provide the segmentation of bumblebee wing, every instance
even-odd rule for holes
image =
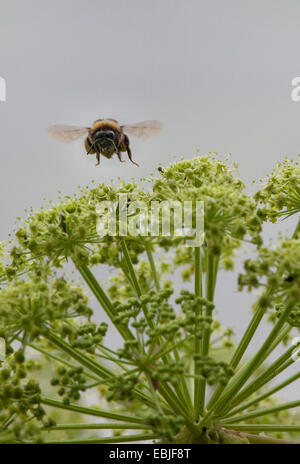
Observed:
[[[48,129],[48,134],[52,137],[59,141],[64,143],[68,143],[76,140],[86,134],[89,129],[89,128],[80,127],[76,126],[60,125],[53,125],[55,126],[50,126]]]
[[[150,121],[145,121],[134,124],[129,125],[121,126],[125,133],[129,133],[128,134],[142,139],[146,139],[157,134],[162,128],[162,123],[158,121],[152,120]]]

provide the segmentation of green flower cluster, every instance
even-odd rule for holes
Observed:
[[[134,400],[133,389],[138,385],[139,381],[139,376],[135,374],[123,374],[125,375],[115,377],[108,387],[107,395],[106,397],[108,401],[112,401],[121,402],[126,401],[124,400],[130,401]]]
[[[292,318],[297,319],[295,312],[298,305],[300,294],[300,239],[283,239],[279,244],[279,246],[273,249],[265,248],[260,248],[257,259],[247,259],[244,264],[245,273],[239,275],[239,285],[240,289],[247,286],[248,290],[261,287],[269,290],[264,291],[259,300],[259,304],[265,308],[271,307],[275,304],[281,305],[287,302],[294,306]]]
[[[25,361],[24,350],[20,349],[9,356],[0,370],[0,443],[10,443],[19,442],[26,439],[40,440],[39,428],[36,424],[40,422],[44,425],[54,422],[51,417],[47,417],[45,409],[41,406],[40,401],[41,389],[39,384],[33,379],[29,377],[34,367],[33,361]]]
[[[217,361],[210,357],[196,354],[194,356],[195,362],[196,360],[197,371],[200,375],[206,379],[209,385],[213,385],[219,383],[222,385],[226,385],[229,380],[233,375],[234,371],[229,365],[229,364],[223,361]]]
[[[119,194],[131,194],[136,191],[136,186],[132,184],[124,184],[118,189],[110,185],[100,184],[92,189],[81,189],[80,195],[72,197],[61,198],[59,203],[48,208],[36,212],[32,210],[22,227],[18,229],[16,233],[17,245],[12,248],[10,255],[11,261],[10,272],[19,272],[24,263],[25,257],[33,259],[47,258],[56,266],[61,266],[65,259],[71,258],[78,265],[83,264],[92,266],[103,263],[117,267],[121,267],[120,260],[119,245],[117,237],[106,235],[102,237],[97,232],[97,222],[99,218],[98,209],[104,201],[118,202]],[[131,254],[134,260],[144,249],[140,243],[132,241],[129,246]]]
[[[2,333],[6,340],[10,342],[17,337],[23,337],[24,341],[28,340],[32,341],[47,331],[50,326],[54,327],[67,319],[82,316],[91,317],[92,311],[88,305],[88,300],[82,289],[73,285],[62,277],[55,277],[49,267],[42,265],[37,266],[35,272],[31,271],[26,279],[17,278],[1,290],[0,295],[0,333]]]
[[[136,329],[141,333],[145,332],[149,337],[148,345],[157,337],[162,335],[166,336],[170,335],[170,330],[173,337],[172,323],[176,321],[177,324],[177,317],[172,306],[167,302],[174,291],[170,288],[166,288],[157,292],[153,290],[149,291],[147,295],[143,295],[139,298],[135,297],[128,298],[126,302],[123,303],[119,301],[115,302],[114,307],[116,315],[114,319],[115,323]],[[147,308],[147,319],[143,316],[143,309]],[[181,328],[177,326],[173,328],[175,332]],[[147,324],[147,320],[152,322],[150,326]]]
[[[94,353],[96,348],[98,344],[102,342],[106,334],[108,328],[108,324],[104,322],[97,324],[93,322],[80,322],[76,324],[73,320],[72,324],[63,325],[59,328],[59,332],[64,339],[66,335],[69,342],[72,347],[80,349],[90,353]]]
[[[152,414],[145,417],[145,423],[149,424],[156,433],[168,442],[172,442],[175,436],[179,433],[182,428],[184,424],[184,418],[180,416],[175,417],[172,415],[165,415]]]
[[[51,379],[51,385],[59,387],[58,392],[59,396],[63,397],[63,402],[68,405],[72,400],[77,401],[80,399],[80,391],[84,392],[86,389],[86,379],[84,375],[82,375],[83,369],[81,366],[76,368],[67,369],[63,366],[59,366],[57,369],[57,375]]]
[[[295,305],[289,314],[287,321],[291,326],[300,329],[300,305],[298,304],[299,305]],[[280,317],[283,313],[285,309],[285,307],[283,304],[279,304],[275,306],[275,308],[277,317]]]
[[[206,331],[212,332],[212,316],[206,316],[203,309],[207,308],[210,312],[214,310],[215,306],[214,304],[205,298],[197,296],[187,290],[181,290],[181,294],[179,298],[176,299],[176,303],[181,305],[181,309],[184,316],[182,320],[181,324],[184,328],[188,337],[192,337],[200,339],[203,337],[203,333]],[[197,308],[201,309],[197,314]]]
[[[272,172],[263,183],[262,189],[257,192],[254,197],[257,202],[263,205],[262,214],[272,222],[276,222],[279,216],[283,216],[287,217],[296,214],[300,211],[300,163],[299,159],[295,160],[285,159],[284,161],[277,164]]]
[[[260,234],[262,219],[254,201],[244,193],[244,185],[235,175],[227,164],[208,156],[204,156],[187,160],[176,163],[163,170],[161,179],[153,179],[153,200],[166,200],[183,202],[188,201],[204,201],[205,241],[208,251],[217,256],[222,255],[231,256],[235,248],[239,247],[240,241],[247,237],[257,245],[261,244]],[[161,239],[161,244],[166,245],[165,240]]]

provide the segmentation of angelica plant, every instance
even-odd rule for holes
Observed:
[[[248,194],[235,169],[210,155],[173,163],[149,179],[145,190],[132,183],[121,183],[119,187],[103,184],[82,188],[74,197],[66,197],[37,211],[31,210],[10,241],[1,247],[0,284],[0,335],[6,344],[6,358],[0,366],[0,443],[113,443],[147,441],[162,443],[212,444],[217,443],[284,443],[299,439],[300,425],[297,411],[300,401],[282,402],[276,396],[286,386],[299,380],[300,371],[290,376],[288,368],[297,361],[296,345],[289,340],[300,325],[300,247],[299,226],[287,237],[281,237],[276,247],[263,243],[263,224],[300,212],[300,164],[287,160],[279,164],[253,197]],[[251,249],[251,258],[244,261],[244,270],[237,278],[238,289],[259,292],[253,314],[240,307],[236,317],[249,317],[249,326],[235,346],[232,329],[219,324],[215,310],[226,311],[226,307],[215,308],[215,294],[220,284],[220,270],[233,271],[238,250],[246,246]],[[144,223],[153,203],[168,202],[184,206],[186,201],[204,202],[204,238],[202,244],[187,246],[187,236],[173,233],[168,236],[148,234]],[[119,217],[126,211],[139,227],[139,233],[123,230],[121,221],[115,234],[104,233],[99,227],[99,208],[109,201],[116,205],[115,214]],[[247,348],[264,319],[271,321],[269,333],[253,355]],[[39,362],[51,367],[49,375],[42,378],[33,366],[37,355]],[[131,211],[132,201],[143,202],[147,211]],[[118,347],[112,341],[112,326],[119,337]],[[123,209],[117,204],[120,195],[127,195]],[[173,277],[178,269],[182,270],[182,283]],[[272,356],[278,345],[283,347],[281,354]],[[99,278],[99,269],[108,273],[106,279]],[[283,382],[276,379],[281,372],[287,372]],[[56,411],[67,412],[68,422]],[[75,272],[70,279],[70,265]]]

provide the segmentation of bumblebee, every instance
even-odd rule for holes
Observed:
[[[160,122],[156,121],[146,121],[128,125],[121,125],[114,119],[97,119],[91,127],[81,127],[61,125],[56,125],[49,127],[48,131],[49,135],[62,142],[66,143],[71,142],[85,135],[84,143],[87,155],[92,154],[96,155],[97,162],[96,166],[100,164],[100,154],[109,159],[116,153],[121,163],[123,161],[121,153],[126,151],[130,161],[137,166],[139,165],[132,159],[132,155],[128,134],[140,138],[145,139],[154,135],[160,131],[162,126]]]

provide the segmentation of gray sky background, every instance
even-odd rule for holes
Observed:
[[[250,1],[224,0],[105,0],[0,0],[0,75],[7,81],[7,101],[0,104],[0,142],[1,156],[0,187],[1,209],[0,240],[4,240],[13,227],[14,221],[30,205],[40,207],[43,197],[56,200],[58,189],[71,195],[78,185],[88,184],[93,180],[107,182],[120,176],[126,179],[143,177],[153,172],[159,162],[170,163],[175,155],[191,158],[197,152],[217,151],[223,154],[231,152],[234,160],[239,163],[242,178],[248,183],[267,174],[276,162],[285,156],[296,157],[300,151],[300,104],[291,100],[291,80],[300,74],[299,50],[300,38],[300,2],[296,0],[254,0]],[[134,159],[140,164],[140,169],[128,162],[121,164],[117,158],[110,160],[103,159],[100,167],[95,168],[95,158],[85,156],[82,140],[66,146],[48,138],[45,129],[53,123],[87,125],[99,117],[113,117],[125,123],[158,118],[166,126],[161,134],[146,142],[131,140]],[[249,296],[236,293],[236,276],[228,273],[219,284],[217,298],[221,305],[223,322],[235,325],[237,332],[246,326],[249,319]],[[286,389],[286,395],[297,396],[297,390]],[[263,330],[253,347],[263,339]]]

